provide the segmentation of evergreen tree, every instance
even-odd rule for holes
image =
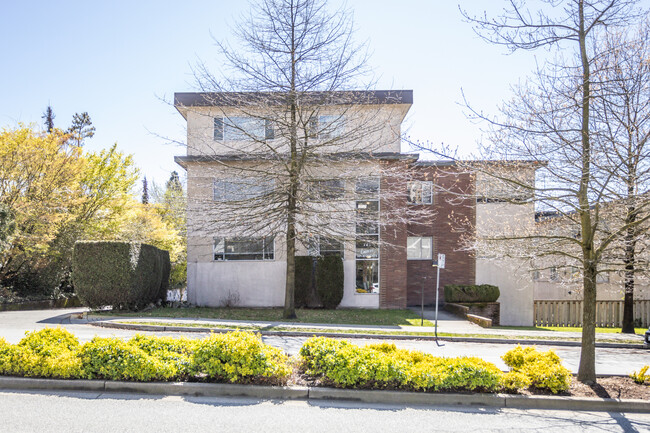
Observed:
[[[46,128],[47,132],[51,132],[54,128],[54,120],[55,116],[53,112],[52,107],[48,105],[43,115],[42,116],[43,121],[44,119],[44,124]]]
[[[142,203],[144,204],[148,204],[149,202],[148,184],[147,182],[146,175],[143,180],[143,184]]]
[[[69,133],[73,135],[73,139],[76,143],[77,146],[83,146],[85,138],[92,138],[95,133],[95,128],[92,124],[91,118],[87,112],[80,113],[74,113],[71,127],[68,130]]]

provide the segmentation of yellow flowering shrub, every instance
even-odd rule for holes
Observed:
[[[544,352],[540,352],[534,347],[522,347],[519,345],[515,348],[505,353],[502,358],[512,371],[525,375],[530,381],[530,386],[542,389],[547,389],[553,393],[557,393],[567,391],[570,386],[572,378],[570,371],[561,365],[561,358],[551,350]]]
[[[79,376],[81,367],[77,354],[79,343],[76,337],[64,328],[58,327],[56,328],[46,328],[40,331],[26,332],[26,336],[16,345],[9,347],[9,365],[4,368],[5,374],[9,374],[32,377],[73,378]]]
[[[415,390],[473,390],[496,391],[500,388],[500,379],[503,374],[495,365],[477,358],[442,358],[416,351],[397,349],[394,344],[382,344],[360,347],[347,342],[320,337],[308,339],[301,349],[300,353],[308,374],[323,376],[339,387],[361,387],[382,388],[391,387]]]
[[[634,372],[629,376],[638,384],[649,384],[650,386],[650,374],[646,374],[646,373],[650,367],[650,365],[645,365],[645,366],[641,368],[639,372]],[[1,369],[1,364],[0,366]],[[1,363],[1,359],[0,362]]]
[[[192,373],[199,375],[205,375],[208,379],[238,383],[261,382],[277,384],[285,384],[292,370],[288,358],[282,350],[263,343],[259,334],[254,334],[250,332],[236,331],[225,334],[213,334],[208,337],[197,342],[192,357]]]
[[[145,351],[130,343],[116,338],[95,337],[79,349],[79,357],[82,363],[84,378],[91,379],[125,380],[142,381],[169,380],[175,379],[177,371],[170,365],[153,356],[149,355]]]

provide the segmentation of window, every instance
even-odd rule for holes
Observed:
[[[534,281],[539,281],[541,278],[541,272],[537,270],[535,271],[533,271],[532,276]]]
[[[239,260],[274,260],[274,236],[260,238],[241,237],[229,238],[215,238],[214,243],[214,260],[218,261]]]
[[[356,183],[355,190],[356,194],[362,197],[378,198],[379,194],[380,184],[378,177],[366,177],[362,178],[359,178]]]
[[[407,237],[407,260],[432,260],[432,237]]]
[[[313,236],[309,238],[308,247],[308,255],[313,256],[330,256],[334,255],[343,257],[344,253],[343,243],[339,240],[320,236]]]
[[[270,120],[250,117],[218,117],[214,119],[214,140],[220,141],[229,140],[237,141],[254,140],[270,140],[275,138],[274,128]]]
[[[345,190],[345,181],[340,179],[329,179],[325,180],[314,180],[310,186],[310,191],[312,198],[327,200],[340,198],[344,196]]]
[[[432,194],[433,186],[433,181],[413,181],[407,183],[408,195],[408,203],[415,204],[432,204],[433,192]]]
[[[550,270],[550,274],[549,279],[552,281],[557,281],[559,280],[559,276],[557,267],[551,267]]]
[[[610,281],[609,272],[599,272],[596,276],[596,283],[609,283]]]
[[[327,140],[341,136],[343,132],[343,126],[344,116],[324,115],[312,117],[309,122],[309,126],[310,136],[323,140]]]
[[[356,228],[357,235],[356,240],[355,256],[356,262],[356,293],[379,293],[379,200],[374,200],[360,200],[356,201],[356,215],[357,219]],[[379,188],[379,178],[367,178],[358,180],[356,187],[356,193],[367,196],[378,196]]]
[[[264,184],[260,179],[243,178],[241,179],[215,179],[213,183],[213,200],[219,202],[228,202],[244,200],[249,200],[265,196],[269,194],[273,191],[274,185],[268,183]]]

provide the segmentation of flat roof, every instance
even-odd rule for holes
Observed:
[[[324,105],[340,105],[359,104],[363,105],[380,104],[413,104],[413,90],[351,90],[349,91],[341,91],[323,92],[319,91],[309,92],[300,92],[301,103]],[[261,104],[283,104],[288,96],[286,92],[180,92],[174,94],[174,104],[176,108],[187,107],[232,106],[241,106]]]

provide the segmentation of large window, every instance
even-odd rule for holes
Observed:
[[[341,179],[326,179],[322,180],[316,180],[310,183],[310,195],[313,199],[328,200],[340,198],[344,196],[345,192],[345,181]]]
[[[432,237],[407,237],[407,260],[432,260]]]
[[[309,124],[309,128],[312,137],[324,140],[332,139],[341,136],[343,132],[344,116],[322,115],[320,116],[316,116],[311,119]]]
[[[356,182],[355,191],[359,198],[356,202],[356,252],[355,256],[356,262],[356,293],[378,293],[380,288],[379,283],[379,189],[380,182],[378,177],[369,178],[361,178]]]
[[[269,236],[260,238],[243,237],[227,238],[214,238],[214,260],[218,261],[229,260],[274,260],[274,236]]]
[[[415,204],[432,204],[433,200],[433,181],[413,181],[407,183],[408,195],[408,203]]]
[[[241,141],[252,140],[269,140],[275,138],[274,129],[272,123],[268,120],[249,117],[218,117],[214,119],[214,140],[220,141],[227,140]]]
[[[213,200],[219,202],[228,202],[246,200],[262,197],[271,193],[273,189],[273,184],[268,182],[266,183],[259,179],[247,178],[241,178],[239,179],[215,179],[213,183]]]
[[[313,236],[309,239],[308,248],[308,254],[311,256],[329,256],[334,255],[342,257],[344,256],[343,242],[339,240],[322,236]]]

